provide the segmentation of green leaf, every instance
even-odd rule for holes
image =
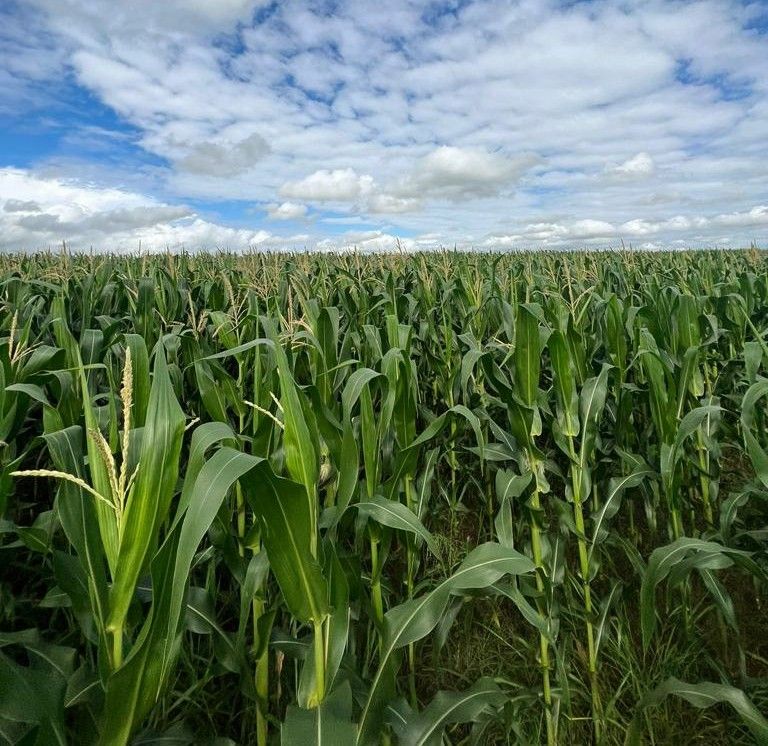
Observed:
[[[674,428],[673,420],[674,408],[669,408],[669,393],[665,366],[661,360],[656,342],[651,333],[643,327],[640,331],[640,344],[638,355],[644,373],[648,380],[650,404],[653,420],[662,442],[671,444],[673,438]]]
[[[364,390],[370,399],[369,386],[370,382],[381,374],[368,368],[362,368],[353,372],[350,376],[343,391],[342,398],[344,420],[341,453],[341,460],[338,466],[339,476],[336,500],[338,509],[336,520],[339,519],[351,501],[358,483],[359,469],[359,450],[352,423],[352,410]],[[365,428],[361,427],[363,438],[372,436],[365,432]],[[372,445],[368,448],[376,448]]]
[[[582,386],[579,403],[580,407],[582,437],[579,452],[579,461],[583,468],[587,466],[587,462],[594,452],[600,418],[605,406],[607,392],[609,364],[604,363],[598,376],[587,379]]]
[[[530,483],[534,473],[529,471],[521,475],[515,474],[512,470],[500,469],[496,473],[495,481],[496,493],[499,503],[499,508],[494,523],[499,543],[510,548],[514,548],[514,527],[512,509],[512,501],[521,495]]]
[[[423,711],[410,718],[400,737],[400,741],[411,746],[441,746],[443,729],[450,724],[472,722],[488,709],[500,707],[507,700],[507,696],[491,678],[483,677],[469,689],[463,692],[450,692],[440,691]]]
[[[138,473],[123,516],[117,570],[113,572],[113,585],[109,595],[110,613],[107,626],[111,631],[121,630],[140,574],[156,545],[160,524],[166,519],[178,477],[180,456],[185,420],[172,388],[162,345],[156,351],[154,372],[139,460]]]
[[[655,590],[658,584],[677,568],[683,569],[686,573],[698,565],[707,569],[712,557],[721,557],[729,561],[733,555],[747,555],[748,553],[729,549],[715,542],[692,538],[683,537],[667,545],[656,549],[652,553],[642,580],[640,599],[641,625],[644,650],[647,650],[655,629],[656,617]]]
[[[706,405],[694,409],[687,413],[679,423],[675,436],[673,448],[673,464],[679,460],[684,442],[689,437],[696,431],[705,419],[715,416],[719,413],[721,408],[715,405]]]
[[[351,721],[352,709],[352,695],[349,683],[345,683],[332,692],[316,707],[306,711],[294,705],[288,705],[285,721],[281,728],[281,746],[354,746],[357,734],[355,724]]]
[[[272,569],[283,593],[289,611],[302,622],[321,622],[328,614],[328,588],[320,567],[310,552],[313,528],[305,489],[302,484],[275,476],[265,465],[247,484],[246,496],[251,507],[261,521],[263,539]]]
[[[93,499],[78,486],[68,481],[60,481],[56,507],[66,537],[74,548],[87,580],[91,609],[100,632],[104,635],[108,605],[108,593],[104,555],[95,507]],[[82,478],[83,474],[82,428],[74,426],[44,436],[55,468]]]
[[[205,463],[205,457],[208,450],[218,443],[225,443],[231,446],[235,445],[236,437],[229,425],[221,422],[208,422],[200,425],[194,430],[191,441],[182,491],[176,513],[175,523],[183,516],[192,498],[192,494],[196,487],[197,478]]]
[[[283,409],[285,461],[288,472],[293,479],[304,485],[310,506],[314,509],[319,469],[319,455],[309,427],[306,420],[298,389],[294,380],[287,356],[281,345],[275,329],[270,320],[262,319],[264,327],[272,341],[276,359],[280,382],[280,402]]]
[[[515,586],[510,583],[496,583],[491,587],[495,592],[500,594],[512,601],[520,612],[524,619],[536,629],[551,643],[554,644],[555,640],[551,627],[555,627],[552,623],[553,619],[543,617],[535,607],[530,604],[520,590]]]
[[[477,547],[467,556],[456,571],[427,594],[401,604],[388,611],[385,616],[385,631],[379,659],[379,667],[373,681],[361,716],[358,744],[368,744],[375,740],[385,702],[381,701],[380,693],[391,658],[395,651],[426,636],[437,626],[452,594],[463,590],[484,588],[492,585],[506,574],[517,575],[534,572],[535,566],[530,559],[512,549],[504,547],[496,543],[488,542]]]
[[[757,477],[764,486],[768,489],[768,455],[758,439],[752,431],[756,418],[757,404],[760,399],[768,395],[768,380],[760,379],[749,388],[744,396],[741,409],[741,419],[742,431],[748,453]]]
[[[189,572],[200,542],[212,523],[225,497],[237,479],[263,465],[263,460],[226,447],[216,452],[204,465],[194,480],[194,486],[188,493],[188,505],[181,507],[170,532],[152,561],[152,607],[139,636],[124,663],[108,680],[102,728],[103,743],[122,743],[153,706],[162,691],[178,652],[185,614],[189,606],[185,602]],[[218,631],[215,623],[208,619],[208,624]]]
[[[605,540],[608,535],[607,523],[616,515],[619,509],[621,498],[625,490],[636,487],[641,484],[644,480],[653,478],[656,474],[651,469],[642,467],[628,475],[610,478],[607,491],[603,497],[601,506],[593,518],[593,530],[589,550],[589,557],[590,561],[596,545]]]
[[[433,554],[438,555],[440,551],[434,538],[409,508],[396,500],[389,500],[374,494],[372,498],[356,503],[355,507],[361,512],[381,524],[397,530],[405,531],[418,536],[423,539]]]
[[[557,394],[558,408],[558,417],[563,435],[570,437],[578,436],[579,432],[578,400],[575,384],[575,373],[566,339],[561,331],[557,330],[549,337],[548,346],[551,355],[555,389]]]
[[[100,452],[95,434],[100,429],[91,399],[87,376],[78,352],[79,372],[85,427],[90,485],[101,495],[112,501],[112,490],[109,472]],[[118,562],[120,547],[120,540],[117,515],[110,505],[98,500],[94,504],[104,551],[111,574],[114,579]]]
[[[246,455],[232,448],[221,447],[205,464],[195,479],[188,506],[179,506],[184,511],[173,563],[173,582],[170,593],[166,658],[176,635],[182,613],[186,581],[194,556],[205,533],[211,525],[228,491],[236,481],[264,461],[260,458]],[[178,526],[179,518],[178,514],[173,524]]]
[[[520,304],[517,309],[515,333],[516,335],[514,357],[516,390],[523,404],[530,407],[536,403],[541,363],[541,353],[539,327],[539,320],[532,305]]]
[[[132,399],[132,420],[134,428],[143,427],[146,421],[146,414],[149,401],[151,385],[149,356],[145,340],[140,334],[125,334],[125,342],[131,353],[133,386]]]
[[[21,393],[37,401],[45,406],[50,407],[51,404],[46,395],[44,390],[40,386],[33,384],[18,383],[16,384],[12,384],[5,387],[5,392],[10,392]]]
[[[674,677],[670,677],[650,693],[644,697],[640,704],[639,711],[633,720],[627,736],[627,743],[633,746],[641,744],[641,730],[642,720],[640,716],[645,708],[657,705],[669,696],[681,697],[698,709],[704,709],[717,704],[728,704],[736,711],[755,738],[757,743],[768,743],[768,721],[741,689],[725,684],[706,682],[695,684],[682,681]]]
[[[0,651],[0,724],[12,723],[36,724],[39,728],[37,740],[31,742],[39,745],[66,746],[64,714],[64,701],[67,682],[72,673],[75,653],[74,649],[49,644],[40,640],[37,630],[28,630],[18,633],[3,633],[0,637],[0,648],[10,645],[18,645],[24,648],[30,665],[22,665]]]

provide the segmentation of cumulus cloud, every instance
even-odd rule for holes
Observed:
[[[138,207],[120,208],[89,214],[84,211],[80,214],[69,219],[64,219],[55,210],[60,207],[56,205],[51,206],[52,213],[39,211],[35,214],[21,216],[14,223],[34,234],[39,234],[45,237],[55,233],[62,239],[79,234],[108,235],[140,231],[147,228],[189,217],[190,213],[187,208],[168,205],[148,205]],[[86,199],[82,206],[88,205]]]
[[[275,220],[300,220],[306,217],[308,209],[306,205],[297,203],[288,202],[284,202],[280,204],[273,204],[268,206],[267,211],[269,218]]]
[[[248,171],[270,151],[268,143],[259,134],[255,133],[239,142],[229,145],[207,142],[196,143],[185,156],[177,161],[177,169],[195,174],[218,177],[230,177]]]
[[[97,141],[103,154],[141,149],[154,170],[145,190],[162,198],[141,197],[142,186],[131,180],[133,194],[151,204],[238,200],[269,206],[265,220],[281,220],[283,204],[308,204],[318,221],[355,216],[385,236],[438,234],[446,245],[597,242],[632,236],[660,245],[693,236],[702,241],[765,239],[765,162],[768,157],[768,36],[757,18],[761,4],[729,0],[683,3],[661,0],[624,4],[478,0],[430,10],[411,0],[340,0],[334,4],[245,0],[110,3],[106,0],[32,0],[0,7],[0,112],[22,122],[48,101],[69,95],[96,102],[98,117],[108,110],[124,136],[118,145],[103,134],[34,114],[34,131],[68,129],[69,142]],[[60,196],[54,213],[44,198],[6,193],[18,200],[39,201],[45,215],[59,216],[50,233],[82,227],[75,195]],[[200,217],[189,215],[158,224],[187,227]],[[2,218],[33,217],[36,213],[11,207]],[[110,184],[126,183],[116,172]]]
[[[521,232],[521,236],[529,241],[539,241],[543,243],[559,243],[564,241],[582,239],[608,238],[615,235],[615,229],[613,225],[605,221],[590,219],[584,219],[567,223],[547,222],[535,223],[526,225]]]
[[[92,183],[44,176],[22,169],[0,168],[0,249],[33,249],[54,246],[64,240],[74,248],[94,247],[109,250],[161,250],[167,247],[188,249],[213,248],[244,249],[250,247],[333,250],[358,249],[362,251],[391,250],[430,250],[446,245],[462,248],[511,249],[534,246],[615,245],[621,240],[641,239],[643,248],[680,245],[681,236],[694,236],[698,243],[713,235],[719,243],[729,243],[725,230],[760,230],[768,226],[768,205],[757,205],[745,210],[708,215],[682,214],[654,219],[638,217],[618,223],[595,218],[545,220],[511,225],[512,230],[489,232],[454,232],[448,242],[442,232],[421,231],[410,237],[400,237],[394,228],[370,228],[364,216],[322,217],[321,222],[329,225],[358,223],[360,227],[332,237],[311,233],[280,236],[260,228],[234,228],[207,220],[183,205],[165,203],[128,190],[98,186]],[[284,202],[268,205],[268,213],[276,219],[296,220],[306,218],[308,208],[304,204]]]
[[[32,4],[49,14],[49,22],[55,26],[70,24],[69,33],[82,34],[83,30],[96,27],[120,35],[134,33],[138,36],[147,32],[166,34],[171,30],[176,33],[190,33],[215,34],[230,27],[239,21],[247,21],[255,9],[267,4],[266,0],[184,0],[166,0],[161,3],[150,0],[133,0],[129,3],[114,3],[109,0],[32,0]]]
[[[748,228],[768,226],[768,205],[757,205],[746,211],[715,215],[711,217],[703,216],[686,216],[680,215],[662,220],[635,219],[628,221],[621,225],[620,230],[623,234],[631,236],[644,236],[661,233],[666,234],[673,232],[705,231],[711,228]]]
[[[391,194],[384,193],[372,194],[367,203],[368,210],[372,213],[377,214],[396,214],[413,212],[422,209],[422,201],[414,197],[402,197]]]
[[[270,249],[282,244],[282,241],[273,237],[269,232],[262,230],[235,229],[207,221],[197,216],[188,220],[171,223],[162,223],[132,234],[133,238],[138,238],[142,247],[161,249],[165,247],[195,249],[211,249],[216,248],[240,250],[264,245]]]
[[[91,246],[108,250],[135,249],[140,246],[146,249],[160,249],[183,246],[190,249],[224,247],[239,249],[262,244],[281,245],[283,240],[263,230],[235,229],[207,221],[184,206],[165,204],[139,194],[115,188],[106,188],[59,179],[42,177],[21,169],[0,169],[0,249],[38,249],[60,244],[63,239],[74,248],[84,249]],[[7,194],[16,194],[17,198],[6,198]]]
[[[439,244],[434,237],[427,235],[420,236],[413,238],[402,238],[387,232],[379,230],[372,230],[368,231],[349,231],[338,237],[321,239],[316,246],[319,250],[328,251],[341,251],[353,249],[363,252],[388,251],[404,251],[427,250],[438,248]]]
[[[375,214],[401,214],[421,210],[426,200],[447,200],[454,201],[493,196],[519,178],[524,171],[537,161],[531,157],[511,158],[498,153],[490,153],[482,149],[441,146],[419,159],[409,171],[385,187],[380,187],[371,175],[358,173],[352,168],[317,171],[298,181],[285,183],[280,190],[281,195],[316,202],[350,202],[358,204],[363,200],[368,212]]]
[[[517,233],[511,234],[501,233],[489,235],[477,245],[487,248],[517,248],[534,244],[555,246],[570,245],[579,242],[590,244],[615,244],[624,239],[640,239],[654,236],[660,239],[640,245],[644,248],[656,248],[685,245],[685,241],[675,237],[677,233],[693,236],[696,242],[704,241],[708,231],[721,243],[729,243],[728,237],[713,233],[714,230],[736,226],[743,227],[757,227],[768,226],[768,206],[756,206],[747,211],[716,215],[711,217],[699,215],[680,215],[656,220],[637,218],[615,225],[605,221],[589,219],[560,222],[544,222],[528,224]]]
[[[759,205],[745,212],[738,212],[727,214],[722,214],[715,217],[714,222],[720,226],[750,227],[755,226],[763,226],[768,225],[768,205]]]
[[[414,197],[428,195],[434,197],[445,197],[454,200],[494,195],[504,186],[516,179],[529,167],[535,163],[536,159],[529,157],[513,159],[498,153],[490,153],[478,148],[462,148],[451,146],[441,146],[420,159],[415,166],[412,173],[397,187],[396,192],[402,195]]]
[[[374,180],[372,176],[365,174],[360,175],[352,168],[329,170],[321,169],[298,181],[285,183],[279,191],[282,196],[310,201],[323,202],[354,201],[371,193],[374,187]]]

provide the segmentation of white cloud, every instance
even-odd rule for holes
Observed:
[[[416,163],[411,174],[399,182],[393,191],[397,194],[413,198],[421,196],[441,197],[453,200],[490,196],[498,193],[500,189],[519,177],[523,171],[535,163],[535,159],[530,157],[511,159],[499,153],[490,153],[478,148],[462,148],[444,145],[427,154]]]
[[[201,200],[240,200],[270,206],[266,219],[280,219],[282,203],[310,205],[320,227],[328,209],[340,221],[358,216],[384,236],[438,234],[445,245],[595,242],[650,235],[655,246],[692,236],[702,241],[729,238],[735,243],[766,239],[764,163],[768,157],[768,35],[753,23],[760,4],[730,0],[562,3],[557,0],[483,0],[454,4],[450,12],[425,14],[425,4],[408,1],[338,0],[332,8],[302,0],[286,3],[244,0],[111,3],[106,0],[32,0],[0,8],[0,112],[19,119],[78,86],[115,115],[121,146],[108,141],[110,134],[70,123],[71,101],[62,119],[34,120],[35,128],[61,133],[80,158],[35,164],[35,172],[63,176],[90,173],[81,150],[91,141],[104,150],[141,147],[151,156],[152,175],[129,181],[130,160],[110,177],[152,206]],[[57,228],[82,221],[61,194],[54,213],[34,194],[29,196],[59,221],[27,220],[30,226]],[[177,226],[202,218],[187,216],[162,223]]]
[[[714,221],[717,225],[722,226],[743,227],[764,226],[768,225],[768,205],[759,205],[745,212],[739,212],[717,215]]]
[[[658,233],[662,227],[660,223],[642,219],[633,219],[622,224],[620,228],[622,235],[637,236],[644,236]]]
[[[371,213],[378,214],[397,214],[413,212],[422,208],[422,201],[414,197],[399,197],[391,194],[383,193],[371,195],[367,203],[368,209]]]
[[[608,172],[616,176],[626,178],[641,178],[649,176],[654,172],[655,166],[654,161],[648,153],[640,152],[631,158],[616,166],[608,168]]]
[[[404,251],[427,250],[438,248],[439,243],[433,237],[426,235],[413,238],[402,238],[387,232],[378,230],[369,231],[350,231],[339,237],[323,239],[316,244],[316,248],[323,251],[341,251],[354,249],[363,252],[388,251]]]
[[[533,164],[532,158],[511,159],[499,154],[492,154],[476,148],[461,148],[450,146],[442,146],[426,156],[418,163],[411,179],[416,190],[423,189],[431,193],[444,194],[456,197],[493,194],[501,187],[519,176],[525,168]]]
[[[343,169],[319,170],[298,181],[285,183],[279,191],[282,196],[310,201],[325,202],[354,201],[371,193],[374,187],[373,177],[365,174],[359,176],[352,167]]]
[[[240,249],[269,242],[279,245],[282,240],[263,230],[234,229],[204,220],[184,206],[161,203],[139,194],[119,189],[41,177],[24,170],[6,168],[0,170],[0,249],[37,249],[58,245],[64,240],[74,248],[84,249],[91,246],[107,250],[135,249],[139,247],[150,250],[184,246],[189,249],[224,247]],[[6,198],[13,193],[16,198]]]
[[[362,215],[353,215],[336,216],[327,216],[320,219],[320,222],[331,225],[343,225],[364,224],[370,221]]]
[[[56,98],[55,93],[46,87],[45,83],[60,73],[66,60],[66,53],[38,19],[33,8],[21,3],[0,3],[0,114],[15,115],[18,111],[31,112],[42,108]]]
[[[32,4],[47,13],[51,24],[85,40],[89,39],[89,32],[96,28],[111,34],[125,35],[135,33],[137,39],[141,34],[152,33],[164,34],[183,33],[212,35],[230,28],[234,23],[247,21],[255,9],[267,4],[266,0],[181,0],[166,0],[161,3],[150,0],[133,0],[129,3],[115,3],[106,0],[32,0]]]
[[[267,211],[270,219],[277,220],[300,220],[306,217],[307,213],[307,205],[289,202],[282,203],[269,205]]]
[[[529,241],[537,241],[545,243],[561,243],[565,241],[581,239],[593,239],[597,238],[604,239],[614,236],[616,232],[614,226],[605,221],[590,219],[583,219],[567,223],[547,222],[530,224],[524,227],[520,237]]]
[[[600,220],[595,220],[585,219],[574,222],[570,227],[569,232],[570,237],[577,238],[586,238],[607,237],[612,235],[615,230],[611,224]]]
[[[155,225],[133,234],[141,241],[142,248],[161,249],[167,246],[174,248],[182,247],[193,250],[203,248],[207,249],[220,248],[238,250],[261,245],[274,247],[280,243],[279,239],[274,240],[270,233],[263,230],[255,231],[243,229],[235,229],[206,221],[197,217],[189,220]]]
[[[618,224],[599,219],[556,219],[515,225],[510,221],[512,230],[480,233],[454,232],[450,241],[440,232],[422,232],[404,239],[391,227],[350,230],[334,238],[312,233],[280,236],[263,229],[229,227],[205,219],[183,205],[165,203],[125,189],[103,187],[90,183],[43,176],[22,169],[0,168],[0,249],[34,249],[59,245],[63,239],[73,248],[85,249],[91,246],[108,250],[161,250],[167,247],[193,250],[217,248],[242,249],[257,246],[273,249],[295,249],[344,250],[356,248],[362,251],[391,250],[430,250],[445,245],[463,248],[512,249],[536,246],[615,245],[622,239],[646,239],[640,246],[651,248],[684,244],[683,236],[693,236],[696,242],[735,243],[723,230],[753,230],[768,227],[768,205],[758,205],[746,210],[711,215],[683,214],[658,219],[634,218]],[[305,218],[307,209],[303,204],[287,202],[268,206],[271,215],[293,220]],[[363,216],[321,218],[321,222],[329,224],[365,223]]]
[[[441,146],[419,159],[408,173],[401,176],[386,188],[380,188],[371,175],[358,173],[352,168],[317,171],[298,181],[285,183],[280,190],[280,195],[316,202],[351,202],[357,204],[362,200],[371,214],[402,214],[421,210],[425,200],[462,200],[496,195],[536,162],[532,157],[511,158],[498,153],[489,153],[482,149]]]

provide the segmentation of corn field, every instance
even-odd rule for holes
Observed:
[[[123,256],[60,254],[0,255],[0,741],[10,744],[246,744],[421,745],[458,744],[768,744],[768,255],[751,252],[442,253],[385,255],[253,254]]]

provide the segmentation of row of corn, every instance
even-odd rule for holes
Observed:
[[[0,255],[0,589],[0,738],[10,744],[247,743],[259,744],[671,743],[697,732],[709,741],[768,743],[768,624],[761,623],[768,594],[768,256],[752,252],[339,255]]]

